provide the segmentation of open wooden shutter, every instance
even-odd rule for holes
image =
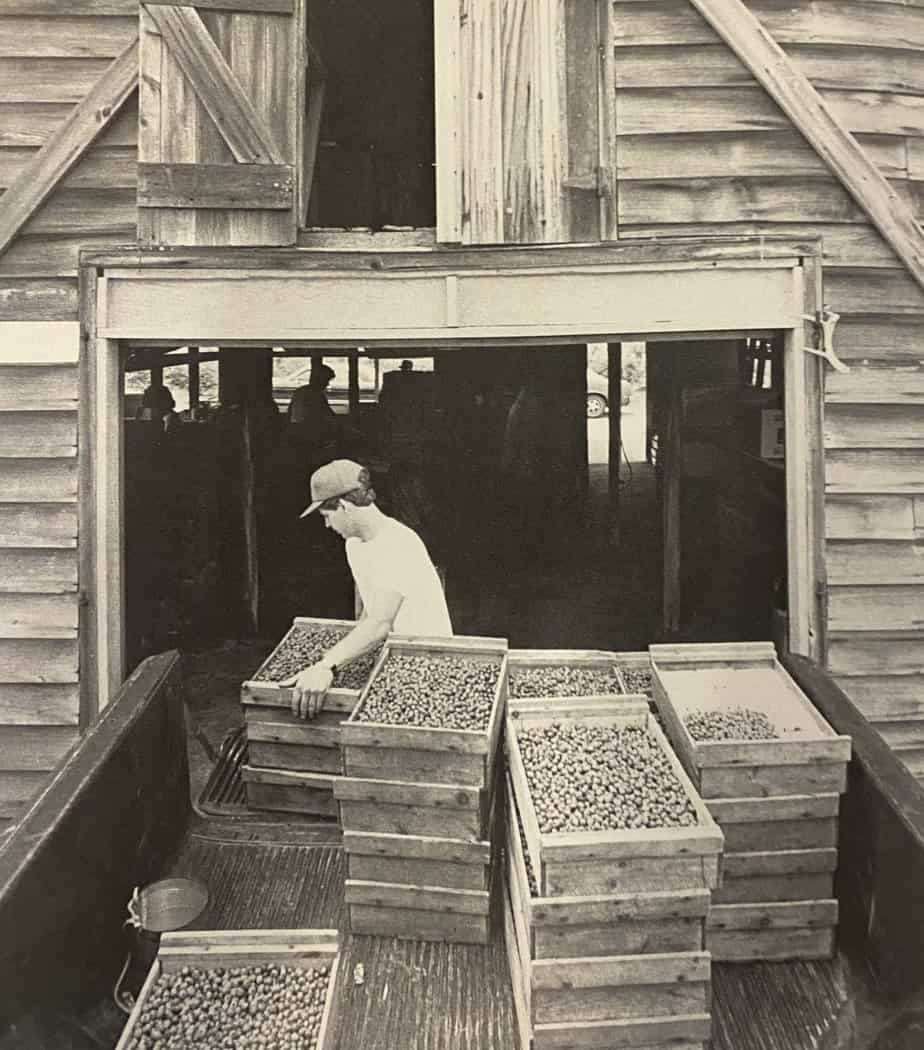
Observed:
[[[140,106],[138,185],[139,241],[143,244],[213,245],[294,245],[297,229],[297,159],[301,150],[306,48],[303,6],[299,0],[199,0],[198,5],[174,5],[151,0],[140,5]]]
[[[437,237],[440,242],[483,243],[519,243],[609,239],[615,236],[613,162],[615,88],[613,81],[613,42],[610,0],[437,0],[435,18],[437,163]]]

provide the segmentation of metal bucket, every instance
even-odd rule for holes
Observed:
[[[205,886],[196,880],[184,878],[169,878],[152,883],[142,889],[136,887],[127,905],[129,916],[124,925],[133,931],[127,957],[114,991],[114,1001],[124,1012],[129,1013],[142,984],[158,952],[161,933],[178,930],[195,920],[202,912],[208,901],[208,892]]]
[[[153,933],[159,933],[181,929],[199,916],[208,902],[208,892],[205,886],[196,880],[185,878],[170,878],[155,882],[135,892],[128,906],[133,925],[137,925],[141,930]]]

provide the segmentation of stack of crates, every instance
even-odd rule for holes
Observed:
[[[651,646],[655,699],[674,748],[725,837],[723,887],[715,894],[707,931],[707,945],[716,960],[743,961],[828,958],[833,954],[838,913],[832,885],[836,868],[839,799],[845,788],[852,741],[836,734],[778,662],[772,643]],[[761,726],[777,735],[760,738]]]
[[[341,725],[353,711],[373,666],[375,655],[356,660],[339,672],[328,692],[322,712],[308,722],[291,712],[292,690],[279,684],[312,661],[303,654],[316,650],[319,636],[336,641],[356,625],[350,621],[299,617],[253,676],[242,684],[241,697],[246,730],[248,758],[241,770],[249,809],[291,812],[312,816],[336,818],[338,812],[333,787],[342,772]]]
[[[503,826],[498,816],[499,753],[507,689],[507,642],[500,639],[470,638],[427,639],[390,636],[353,714],[341,727],[344,773],[335,783],[348,870],[344,891],[352,932],[415,939],[487,944],[489,939],[494,848]],[[438,671],[440,661],[451,657],[492,664],[497,670],[485,728],[464,729],[370,721],[366,710],[389,661],[408,657],[423,658]],[[416,696],[417,708],[426,710],[427,689],[425,684]]]
[[[509,702],[506,741],[509,774],[504,932],[522,1050],[579,1046],[699,1050],[707,1044],[711,1031],[711,960],[704,941],[711,891],[718,883],[722,836],[670,748],[642,695],[619,697]],[[696,816],[690,826],[602,831],[542,833],[518,740],[522,730],[574,723],[617,728],[640,726],[664,756]]]

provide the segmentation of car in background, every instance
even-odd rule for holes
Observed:
[[[608,412],[609,404],[609,382],[608,377],[602,375],[590,368],[586,369],[586,411],[587,417],[593,419],[602,417]],[[632,385],[624,378],[621,382],[621,405],[625,406],[630,403],[632,392]]]

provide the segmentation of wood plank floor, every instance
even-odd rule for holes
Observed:
[[[337,991],[333,1047],[337,1050],[506,1050],[518,1045],[502,935],[495,922],[495,937],[487,947],[421,942],[344,934],[340,978]],[[269,825],[257,828],[210,821],[193,825],[170,873],[198,877],[210,888],[210,903],[195,925],[199,929],[320,927],[344,929],[345,921],[343,898],[344,864],[336,827]],[[714,1050],[837,1050],[850,1044],[838,1034],[849,1008],[843,966],[836,962],[713,965]],[[354,970],[360,962],[365,970],[363,984],[354,983]]]

